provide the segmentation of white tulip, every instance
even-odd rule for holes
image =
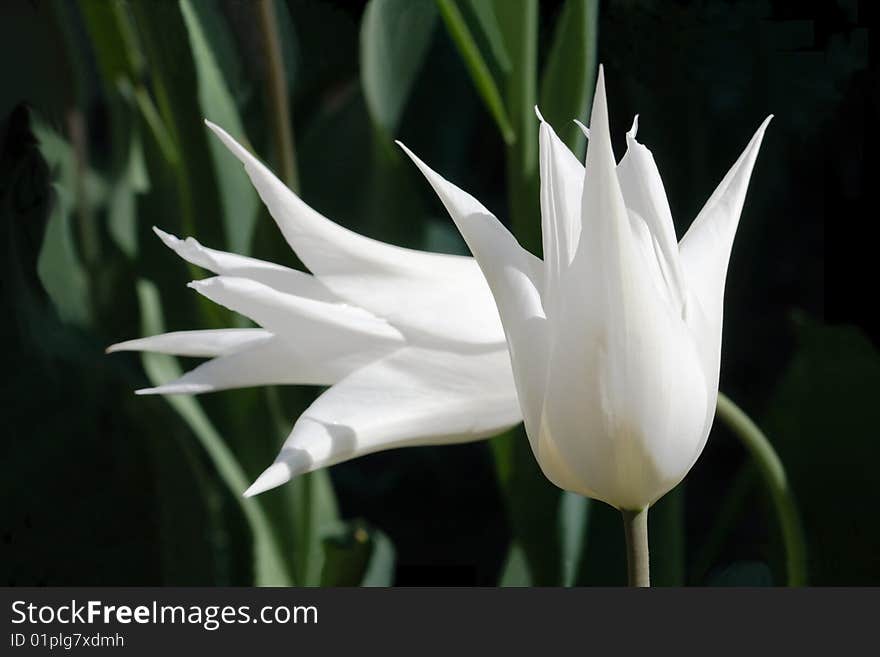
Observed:
[[[208,249],[191,238],[182,240],[156,229],[160,238],[182,258],[218,275],[189,285],[213,301],[254,320],[261,328],[181,331],[111,345],[108,351],[133,350],[212,358],[175,381],[137,392],[141,394],[193,394],[256,385],[307,384],[330,386],[298,419],[275,461],[245,493],[248,497],[285,483],[293,476],[372,452],[402,446],[464,442],[491,436],[521,421],[503,329],[487,283],[473,258],[422,252],[388,245],[356,234],[328,220],[307,205],[220,127],[207,123],[240,162],[293,250],[314,275],[244,256]]]
[[[611,145],[603,73],[600,68],[592,109],[586,163],[583,167],[541,118],[540,160],[543,261],[523,249],[497,218],[475,199],[437,174],[407,150],[441,199],[483,270],[500,313],[511,357],[518,397],[531,447],[545,475],[558,487],[607,502],[622,510],[642,511],[679,483],[703,450],[714,416],[719,380],[723,294],[729,256],[752,169],[768,122],[768,116],[678,244],[665,191],[650,151],[636,141],[636,122],[627,136],[627,155],[616,165]]]

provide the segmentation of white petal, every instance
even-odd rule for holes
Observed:
[[[373,452],[396,447],[463,442],[485,438],[516,424],[521,419],[506,349],[496,349],[477,354],[464,354],[416,348],[404,348],[390,356],[358,370],[322,394],[297,421],[276,460],[244,494],[252,496],[286,482],[293,476]]]
[[[712,318],[719,331],[721,326],[724,287],[730,254],[752,171],[766,129],[773,115],[764,120],[743,152],[708,200],[681,241],[680,253],[687,283],[702,306],[707,316]]]
[[[188,285],[213,301],[245,316],[275,334],[295,342],[318,345],[325,342],[359,341],[365,347],[372,343],[385,344],[401,344],[404,338],[392,325],[363,309],[339,303],[330,303],[284,293],[255,281],[243,278],[220,276],[192,282]]]
[[[110,353],[120,351],[146,351],[180,356],[201,357],[213,357],[233,353],[271,336],[269,332],[262,329],[215,329],[172,332],[118,343],[108,347],[105,352]]]
[[[659,248],[656,254],[663,277],[660,282],[667,288],[669,296],[681,312],[685,312],[685,298],[684,282],[678,255],[678,248],[671,211],[663,184],[652,153],[635,139],[638,122],[635,117],[632,129],[627,134],[627,151],[617,168],[617,173],[621,192],[627,209],[637,214],[644,220]]]
[[[268,385],[278,385],[298,382],[293,375],[302,372],[302,363],[298,363],[289,351],[285,342],[269,333],[269,337],[238,352],[218,357],[200,365],[174,381],[154,387],[137,390],[136,394],[142,395],[155,394],[198,394],[226,389]]]
[[[397,142],[421,171],[440,198],[464,238],[487,280],[502,320],[513,365],[516,371],[529,373],[515,378],[527,428],[537,421],[542,401],[546,368],[545,316],[540,292],[544,286],[543,262],[519,245],[511,233],[477,200],[435,172],[401,143]]]
[[[688,321],[697,340],[712,401],[706,420],[706,435],[711,426],[714,415],[714,402],[719,383],[724,291],[728,264],[732,246],[745,198],[751,174],[766,129],[773,115],[764,120],[737,161],[728,172],[704,206],[681,241],[679,247],[683,271],[692,300]]]
[[[410,336],[437,343],[461,341],[479,344],[499,344],[503,339],[503,331],[488,288],[472,258],[423,252],[394,246],[359,235],[334,223],[311,208],[281,182],[261,163],[218,126],[205,122],[243,164],[254,185],[288,242],[305,265],[335,294],[392,322]]]
[[[303,340],[291,341],[269,334],[269,338],[234,353],[216,358],[200,365],[176,380],[156,387],[138,390],[136,394],[198,394],[234,388],[270,385],[332,385],[366,364],[390,352],[394,348],[387,345],[376,345],[366,348],[360,343],[327,334],[320,336],[305,336]]]
[[[334,295],[314,277],[306,273],[276,264],[236,254],[216,250],[205,247],[192,237],[182,240],[153,226],[153,231],[159,236],[163,243],[177,253],[182,259],[220,275],[248,278],[272,287],[283,292],[325,301],[338,301],[338,297]]]
[[[706,393],[701,366],[689,331],[681,317],[658,296],[652,270],[645,266],[642,243],[635,233],[619,187],[610,137],[603,74],[600,69],[592,110],[583,197],[583,233],[574,262],[562,281],[565,301],[551,319],[551,348],[544,409],[535,453],[547,477],[562,487],[606,501],[620,508],[637,509],[653,502],[678,482],[690,467],[705,413]]]
[[[580,214],[584,175],[584,167],[558,137],[552,127],[542,119],[539,134],[540,160],[540,195],[544,260],[546,277],[544,298],[548,301],[548,292],[554,288],[561,275],[562,270],[568,267],[574,257],[581,232]]]

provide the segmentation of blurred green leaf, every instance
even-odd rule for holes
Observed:
[[[880,552],[880,527],[876,520],[880,494],[876,481],[877,464],[880,460],[880,443],[877,439],[877,428],[880,424],[880,406],[875,402],[880,386],[880,353],[858,328],[850,326],[830,326],[800,315],[796,320],[798,349],[770,402],[765,424],[783,463],[791,486],[797,493],[805,535],[808,539],[807,554],[810,583],[816,585],[862,585],[878,583],[877,556]]]
[[[367,568],[361,581],[361,585],[365,587],[387,587],[393,585],[395,570],[395,552],[393,544],[387,535],[377,529],[372,529],[371,534],[373,548]]]
[[[585,548],[576,579],[577,586],[624,586],[627,582],[627,568],[624,536],[621,521],[621,513],[606,503],[596,502],[591,505]]]
[[[123,169],[118,173],[118,177],[111,189],[108,207],[108,228],[116,243],[127,256],[134,258],[137,253],[137,217],[136,196],[149,191],[149,180],[144,159],[143,149],[139,131],[135,128],[130,128],[128,138],[128,155]]]
[[[524,551],[514,542],[510,547],[499,580],[499,586],[504,587],[527,587],[532,586],[532,579],[530,575],[530,569],[526,559]]]
[[[220,69],[200,17],[190,0],[180,0],[180,7],[189,37],[198,83],[198,95],[202,115],[222,127],[240,141],[244,140],[244,129],[237,107]],[[206,133],[213,167],[218,185],[227,246],[232,251],[242,254],[248,254],[254,224],[259,206],[258,197],[248,178],[242,174],[242,168],[239,162],[217,138]],[[209,8],[207,4],[202,6],[203,13]]]
[[[516,142],[507,146],[507,186],[509,199],[508,204],[512,229],[522,246],[540,256],[542,246],[540,227],[538,176],[538,138],[537,134],[538,122],[533,110],[537,102],[538,40],[538,0],[493,0],[495,11],[506,48],[511,58],[511,65],[504,84],[504,101],[513,131],[516,135]]]
[[[514,540],[523,552],[529,568],[531,582],[540,586],[558,586],[562,580],[562,566],[563,562],[559,514],[561,491],[543,475],[532,453],[524,428],[520,426],[492,440],[493,451],[499,483],[504,494],[509,521],[513,530]]]
[[[580,562],[583,554],[592,501],[588,498],[565,490],[560,497],[560,506],[559,515],[562,538],[562,586],[574,586]]]
[[[320,586],[324,564],[324,539],[329,535],[340,531],[341,524],[334,492],[326,468],[296,477],[291,483],[295,498],[298,503],[295,509],[295,520],[297,527],[297,552],[295,556],[302,584],[306,586]]]
[[[596,55],[598,20],[598,0],[568,0],[557,19],[554,36],[541,81],[540,102],[543,115],[578,158],[582,160],[585,151],[586,139],[580,129],[573,123],[574,119],[585,120],[593,88],[597,67]]]
[[[167,133],[172,152],[163,151],[164,156],[174,158],[165,163],[173,172],[181,232],[196,235],[202,242],[215,248],[226,247],[224,222],[218,220],[223,214],[222,204],[200,103],[199,83],[195,59],[180,6],[173,2],[135,3],[130,6],[144,51],[152,94],[162,129]],[[146,89],[136,86],[138,104],[143,110],[151,107],[150,99],[142,97]],[[145,116],[152,127],[157,127],[154,120],[151,124],[148,111]]]
[[[187,424],[211,459],[222,479],[240,505],[251,531],[254,544],[254,578],[257,585],[285,586],[292,583],[276,538],[259,501],[253,498],[245,499],[241,494],[247,487],[248,481],[242,468],[196,400],[189,395],[173,395],[164,397]],[[165,331],[158,291],[152,283],[141,279],[137,288],[141,309],[144,335],[152,335]],[[142,353],[142,360],[145,370],[154,386],[179,377],[182,373],[174,357],[154,353]]]
[[[389,137],[394,135],[405,105],[428,50],[437,16],[436,8],[432,0],[371,0],[366,7],[362,20],[360,36],[361,70],[361,83],[368,110],[372,119]]]
[[[372,550],[371,539],[367,530],[360,524],[347,527],[338,534],[323,538],[323,563],[320,581],[320,586],[355,586],[359,585],[367,568]]]
[[[80,2],[78,5],[86,25],[102,78],[111,90],[120,79],[137,79],[143,71],[145,62],[125,3],[118,0],[111,0],[103,2]]]
[[[53,190],[54,201],[38,263],[38,269],[42,282],[63,320],[82,326],[90,325],[93,319],[88,277],[84,263],[77,247],[75,232],[77,217],[75,213],[77,199],[73,198],[73,190],[79,190],[83,197],[79,200],[93,209],[106,201],[108,185],[100,176],[90,169],[82,171],[71,146],[63,137],[35,117],[32,121],[32,129],[38,140],[38,146],[50,169],[54,183]]]
[[[483,56],[455,0],[436,0],[438,8],[450,35],[467,67],[477,91],[497,125],[505,143],[512,144],[517,140],[517,136],[505,106],[499,86]]]
[[[666,494],[650,508],[648,522],[650,551],[651,586],[682,586],[685,582],[685,535],[684,518],[685,484],[681,484]]]
[[[63,321],[82,326],[88,326],[91,322],[88,280],[75,248],[71,224],[71,210],[72,202],[63,188],[59,184],[53,187],[54,201],[38,263],[38,270],[42,284],[51,298]]]
[[[506,73],[510,70],[511,64],[497,18],[493,4],[484,0],[469,0],[469,6],[488,44],[495,62],[501,71]]]
[[[362,523],[356,522],[349,525],[340,533],[323,539],[324,553],[324,561],[320,584],[324,586],[355,586],[386,587],[392,585],[394,573],[394,550],[389,539],[381,532],[367,527]]]

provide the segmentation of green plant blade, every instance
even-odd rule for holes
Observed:
[[[580,160],[585,152],[586,139],[582,132],[574,123],[574,119],[584,120],[587,113],[597,70],[597,53],[598,0],[568,0],[557,19],[553,40],[541,80],[540,103],[542,113],[558,134]]]
[[[362,21],[360,34],[361,84],[371,120],[389,137],[394,134],[430,44],[437,16],[437,8],[431,0],[371,0],[366,7]]]
[[[562,586],[574,586],[582,557],[588,528],[589,516],[592,500],[572,492],[564,491],[560,498],[560,510],[559,514],[562,550]]]
[[[782,462],[766,436],[751,419],[725,395],[718,393],[717,417],[725,423],[741,440],[755,462],[765,484],[770,492],[782,532],[785,548],[787,581],[790,586],[802,586],[806,584],[806,558],[804,538],[796,503]]]
[[[210,42],[202,16],[212,5],[205,3],[201,4],[201,14],[190,0],[180,0],[180,7],[187,31],[198,83],[198,98],[203,116],[219,125],[238,138],[244,137],[244,128],[236,105],[224,78]],[[209,136],[208,141],[214,173],[217,180],[227,245],[230,250],[242,254],[248,253],[259,202],[255,190],[246,176],[242,175],[240,163],[233,157],[218,139]]]
[[[498,86],[459,8],[454,0],[437,0],[437,5],[449,33],[468,69],[477,91],[497,125],[505,143],[512,144],[518,139],[507,112]]]
[[[219,475],[239,503],[252,533],[254,548],[253,562],[255,583],[260,586],[284,586],[292,583],[278,544],[268,520],[258,500],[253,498],[246,499],[240,494],[246,489],[249,482],[243,470],[197,401],[191,396],[173,395],[165,398],[191,429],[215,466]],[[158,291],[152,283],[143,279],[138,282],[137,289],[141,310],[144,335],[158,334],[165,331]],[[153,385],[179,377],[181,372],[175,357],[152,353],[143,353],[142,360],[145,370]]]

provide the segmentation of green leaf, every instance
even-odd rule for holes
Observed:
[[[685,582],[685,539],[684,516],[685,484],[679,484],[650,508],[648,520],[649,532],[649,542],[651,550],[651,586],[683,586]]]
[[[528,564],[531,582],[539,586],[558,586],[562,580],[562,552],[559,517],[561,491],[543,475],[533,455],[522,425],[491,441],[500,486],[505,498],[508,516],[515,540],[522,551]]]
[[[588,498],[565,490],[560,497],[560,508],[559,513],[562,549],[562,586],[574,586],[584,548],[589,519],[589,515],[592,501]]]
[[[339,531],[341,525],[336,501],[329,475],[326,469],[321,469],[295,478],[292,483],[295,497],[299,502],[295,510],[295,521],[297,525],[298,570],[301,574],[303,586],[316,586],[320,585],[324,568],[324,539],[330,534]]]
[[[532,586],[532,580],[530,574],[530,570],[523,550],[516,543],[512,543],[503,567],[499,582],[499,586],[504,587],[527,587]]]
[[[494,0],[495,11],[507,51],[511,57],[511,67],[505,82],[505,103],[513,130],[517,137],[516,142],[507,146],[507,170],[508,204],[513,231],[522,246],[536,254],[541,254],[542,243],[540,228],[538,170],[538,122],[533,110],[537,102],[537,75],[538,5],[537,0]]]
[[[568,0],[557,20],[554,36],[542,77],[540,99],[542,113],[560,137],[581,160],[585,151],[586,138],[573,122],[574,119],[585,120],[597,70],[596,52],[597,48],[598,0]]]
[[[338,534],[324,538],[323,543],[325,556],[321,579],[321,586],[349,586],[386,587],[392,585],[394,573],[394,549],[388,537],[378,530],[370,529],[360,521],[349,525]]]
[[[223,76],[201,18],[212,5],[201,3],[201,13],[197,12],[190,0],[180,0],[180,7],[187,30],[198,82],[198,96],[202,115],[223,128],[240,140],[244,139],[244,129],[237,107]],[[251,237],[259,206],[257,194],[247,177],[243,175],[240,163],[228,151],[219,140],[206,132],[212,163],[220,194],[220,202],[228,248],[236,253],[245,254],[249,251]]]
[[[372,529],[371,534],[373,548],[367,568],[361,582],[361,586],[368,587],[390,587],[394,581],[396,555],[393,544],[388,536],[377,529]]]
[[[459,8],[454,0],[437,0],[437,5],[449,33],[471,75],[472,80],[479,94],[498,127],[506,144],[513,144],[517,139],[516,133],[506,110],[499,87],[474,38]]]
[[[173,178],[178,207],[176,213],[181,233],[198,236],[200,241],[215,248],[226,247],[224,222],[217,219],[224,216],[220,195],[198,93],[200,81],[184,18],[179,4],[170,2],[154,3],[132,3],[130,7],[148,67],[151,95],[143,85],[135,85],[135,98],[144,115],[147,124],[156,136]]]
[[[484,0],[470,0],[469,4],[472,13],[476,19],[482,33],[488,44],[495,62],[503,73],[507,73],[511,67],[511,62],[504,41],[493,4]]]
[[[137,219],[136,196],[149,191],[149,180],[144,159],[143,149],[139,131],[133,127],[128,134],[128,152],[124,167],[120,172],[110,191],[108,207],[108,228],[115,242],[128,257],[133,258],[137,255]]]
[[[81,326],[91,325],[93,309],[86,266],[78,249],[75,234],[85,220],[84,214],[87,210],[91,213],[106,201],[108,185],[105,180],[90,169],[82,170],[71,145],[60,135],[34,116],[31,128],[38,141],[38,148],[48,164],[53,180],[53,205],[38,262],[38,272],[44,286],[63,320]],[[74,198],[75,189],[79,198]]]
[[[240,505],[251,531],[254,545],[254,575],[256,585],[288,586],[292,581],[284,562],[277,539],[258,499],[244,499],[241,494],[247,487],[248,481],[243,470],[199,404],[192,396],[174,395],[164,397],[190,428],[213,463],[219,475]],[[153,284],[145,280],[139,280],[137,290],[141,309],[144,335],[156,334],[165,331],[158,291]],[[156,385],[175,379],[182,374],[176,358],[166,355],[146,352],[141,355],[144,368],[151,382]]]
[[[370,0],[363,15],[360,36],[361,70],[361,84],[371,118],[389,137],[394,134],[411,91],[428,50],[437,16],[436,6],[430,0]]]
[[[807,547],[810,583],[814,585],[864,585],[880,583],[877,556],[880,552],[880,529],[876,520],[880,499],[877,483],[877,464],[880,460],[880,443],[877,439],[877,428],[880,424],[880,407],[877,403],[877,392],[880,388],[880,352],[859,328],[852,326],[831,326],[799,315],[796,319],[797,350],[771,399],[764,423],[783,464],[790,485],[797,493]]]
[[[53,185],[54,201],[38,263],[38,272],[42,283],[63,321],[82,326],[88,326],[91,322],[88,280],[75,248],[71,225],[72,218],[71,213],[72,200],[60,185]]]

